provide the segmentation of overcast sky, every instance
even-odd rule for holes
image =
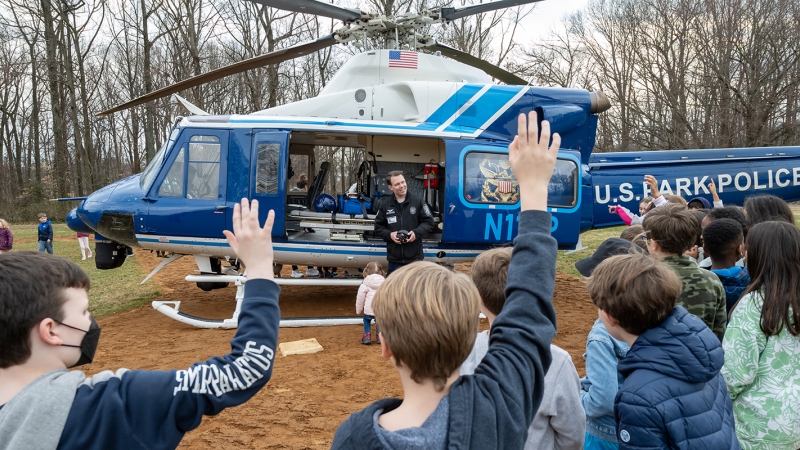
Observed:
[[[519,42],[526,43],[531,39],[535,39],[546,35],[553,25],[557,24],[564,15],[584,8],[589,0],[545,0],[537,3],[533,11],[524,21],[524,27],[525,35],[520,35]]]

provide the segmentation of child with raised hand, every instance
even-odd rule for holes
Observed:
[[[479,321],[479,294],[469,277],[430,262],[416,262],[395,271],[375,294],[373,308],[380,327],[382,356],[391,360],[399,372],[405,398],[380,400],[353,414],[338,428],[333,442],[332,449],[363,448],[490,449],[523,447],[528,428],[544,394],[544,379],[551,362],[550,345],[555,333],[555,312],[552,305],[557,244],[550,234],[552,219],[547,210],[547,191],[561,139],[556,133],[549,150],[550,125],[544,120],[539,140],[536,113],[532,111],[529,116],[519,115],[517,135],[509,147],[509,163],[519,183],[521,201],[519,227],[509,268],[504,309],[494,321],[488,351],[472,375],[459,377],[459,368],[471,351]]]
[[[629,344],[630,348],[618,365],[618,370],[624,381],[616,395],[614,409],[620,449],[684,449],[729,450],[739,449],[731,404],[721,372],[724,356],[720,342],[702,320],[674,304],[683,288],[681,280],[666,264],[644,255],[615,255],[598,264],[586,286],[594,304],[598,307],[600,319],[611,337]]]
[[[736,422],[736,432],[743,449],[793,450],[800,448],[800,231],[793,223],[769,221],[755,225],[748,233],[746,240],[746,263],[752,282],[732,311],[722,346],[725,353],[725,361],[722,371],[733,406]]]
[[[657,179],[651,175],[645,175],[644,180],[651,190],[652,197],[646,197],[639,203],[639,215],[634,214],[626,208],[620,205],[609,205],[609,212],[618,214],[625,224],[629,226],[634,225],[641,224],[645,215],[653,209],[670,203],[659,191]]]
[[[732,219],[718,219],[708,224],[702,231],[705,254],[709,256],[712,263],[710,267],[711,272],[715,273],[724,287],[726,295],[726,314],[729,314],[734,305],[739,299],[750,283],[750,277],[747,269],[736,264],[743,256],[743,231],[740,223]]]
[[[358,290],[356,304],[356,314],[364,314],[363,319],[364,334],[362,335],[361,344],[368,345],[372,343],[371,322],[375,319],[372,304],[375,293],[380,286],[385,280],[385,276],[382,268],[380,264],[376,262],[369,262],[362,273],[364,280]],[[377,344],[381,343],[377,325],[376,322],[376,330]]]
[[[540,406],[529,428],[525,446],[526,450],[546,449],[567,450],[580,450],[584,446],[585,414],[579,397],[580,385],[578,375],[569,353],[551,343],[552,362],[544,381],[544,396]],[[487,318],[491,327],[496,317],[503,309],[505,302],[504,292],[513,248],[505,247],[488,250],[480,254],[473,263],[471,269],[471,277],[479,292],[481,301],[480,310]],[[478,333],[472,351],[460,368],[460,375],[471,375],[487,352],[490,338],[490,330]]]
[[[271,211],[263,229],[258,224],[258,203],[244,200],[233,209],[233,232],[224,232],[237,257],[247,265],[247,280],[236,334],[231,342],[231,354],[196,363],[186,370],[154,371],[120,369],[115,372],[105,371],[88,378],[81,372],[66,369],[91,362],[99,339],[100,329],[89,312],[88,290],[89,278],[76,264],[64,258],[33,252],[13,252],[0,255],[0,447],[7,449],[123,449],[176,448],[185,433],[197,427],[204,415],[215,415],[225,408],[245,403],[270,380],[280,317],[278,302],[279,286],[273,282],[271,231],[275,216]]]

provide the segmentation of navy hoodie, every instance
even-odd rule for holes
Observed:
[[[270,280],[254,279],[247,282],[236,334],[231,342],[231,353],[196,363],[186,370],[154,371],[141,370],[121,371],[106,381],[95,383],[92,388],[83,383],[78,388],[58,445],[58,449],[100,450],[105,449],[172,449],[177,447],[185,433],[197,427],[204,415],[214,415],[226,408],[244,403],[259,391],[271,377],[274,352],[277,341],[280,316],[278,304],[279,286]]]
[[[720,371],[723,365],[723,351],[719,340],[703,321],[679,305],[666,320],[658,326],[648,330],[638,337],[624,358],[618,364],[618,370],[625,380],[615,399],[615,412],[619,449],[685,449],[728,450],[740,448],[735,432],[731,401]]]
[[[44,223],[39,222],[38,229],[38,241],[44,241],[51,240],[52,242],[53,236],[53,230],[52,225],[49,219]]]
[[[551,363],[550,344],[555,334],[556,317],[552,304],[555,280],[556,241],[550,236],[551,214],[540,211],[523,211],[519,218],[519,234],[515,240],[505,293],[507,299],[503,309],[494,322],[491,332],[488,352],[473,374],[461,377],[451,385],[448,398],[449,409],[447,449],[521,449],[525,444],[528,428],[539,406],[543,395],[545,374]],[[383,449],[380,440],[373,426],[373,415],[379,409],[387,412],[400,406],[402,399],[383,399],[352,415],[339,426],[331,449]]]

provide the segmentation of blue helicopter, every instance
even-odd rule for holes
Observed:
[[[143,172],[116,182],[89,195],[66,218],[71,230],[96,233],[98,269],[120,268],[129,247],[156,251],[166,258],[148,277],[181,256],[193,255],[201,274],[186,277],[206,291],[237,283],[237,307],[231,319],[209,320],[179,312],[180,302],[152,302],[155,309],[179,321],[203,328],[235,328],[245,279],[222,230],[231,228],[233,207],[242,197],[259,200],[262,222],[271,208],[277,214],[273,234],[276,264],[360,268],[372,261],[385,262],[385,243],[374,236],[374,213],[390,195],[384,176],[390,171],[403,170],[411,194],[424,198],[435,214],[436,230],[424,239],[425,259],[446,265],[473,260],[483,250],[510,243],[516,234],[519,211],[519,186],[509,166],[507,148],[516,133],[517,116],[535,109],[563,139],[549,187],[548,205],[552,215],[552,232],[562,249],[577,248],[582,230],[621,223],[618,216],[609,214],[607,205],[620,204],[635,210],[639,200],[650,192],[642,176],[650,173],[661,179],[661,193],[711,197],[706,184],[713,178],[725,203],[740,203],[753,191],[776,194],[787,200],[800,199],[800,147],[593,154],[598,115],[612,106],[601,91],[536,87],[496,66],[439,43],[419,31],[433,23],[444,23],[473,14],[531,2],[527,0],[499,1],[461,8],[445,8],[388,18],[311,0],[258,0],[269,6],[341,19],[345,25],[329,36],[213,71],[154,92],[100,114],[108,114],[261,65],[277,63],[330,46],[370,38],[385,38],[394,49],[365,51],[348,60],[318,96],[246,115],[210,115],[176,96],[194,115],[177,119],[166,142]],[[332,169],[329,162],[313,160],[316,146],[361,148],[365,153],[354,188],[333,197],[322,191]],[[357,285],[362,280],[351,278],[276,279],[281,284]],[[298,173],[315,174],[306,193],[293,190],[289,180]],[[292,161],[302,161],[302,167],[292,167]],[[491,76],[507,84],[497,85]]]

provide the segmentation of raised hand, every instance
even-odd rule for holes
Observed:
[[[713,200],[716,202],[720,201],[720,197],[718,195],[715,183],[714,183],[713,179],[709,182],[708,186],[708,190],[709,189],[712,195]]]
[[[247,269],[247,279],[253,279],[260,278],[273,279],[273,251],[271,239],[271,233],[274,222],[274,211],[270,210],[263,228],[259,225],[258,212],[258,200],[253,200],[252,204],[244,197],[240,204],[235,205],[233,216],[233,232],[226,230],[223,233],[237,256],[245,265]]]
[[[543,121],[541,135],[539,136],[536,111],[531,111],[526,119],[525,114],[520,114],[518,120],[518,134],[509,146],[509,162],[520,187],[521,210],[539,210],[546,211],[547,205],[548,184],[552,174],[561,140],[558,132],[552,135],[552,144],[548,147],[551,135],[549,121]]]
[[[654,199],[661,196],[658,186],[657,180],[654,176],[650,175],[645,175],[644,180],[650,187],[651,194]]]

